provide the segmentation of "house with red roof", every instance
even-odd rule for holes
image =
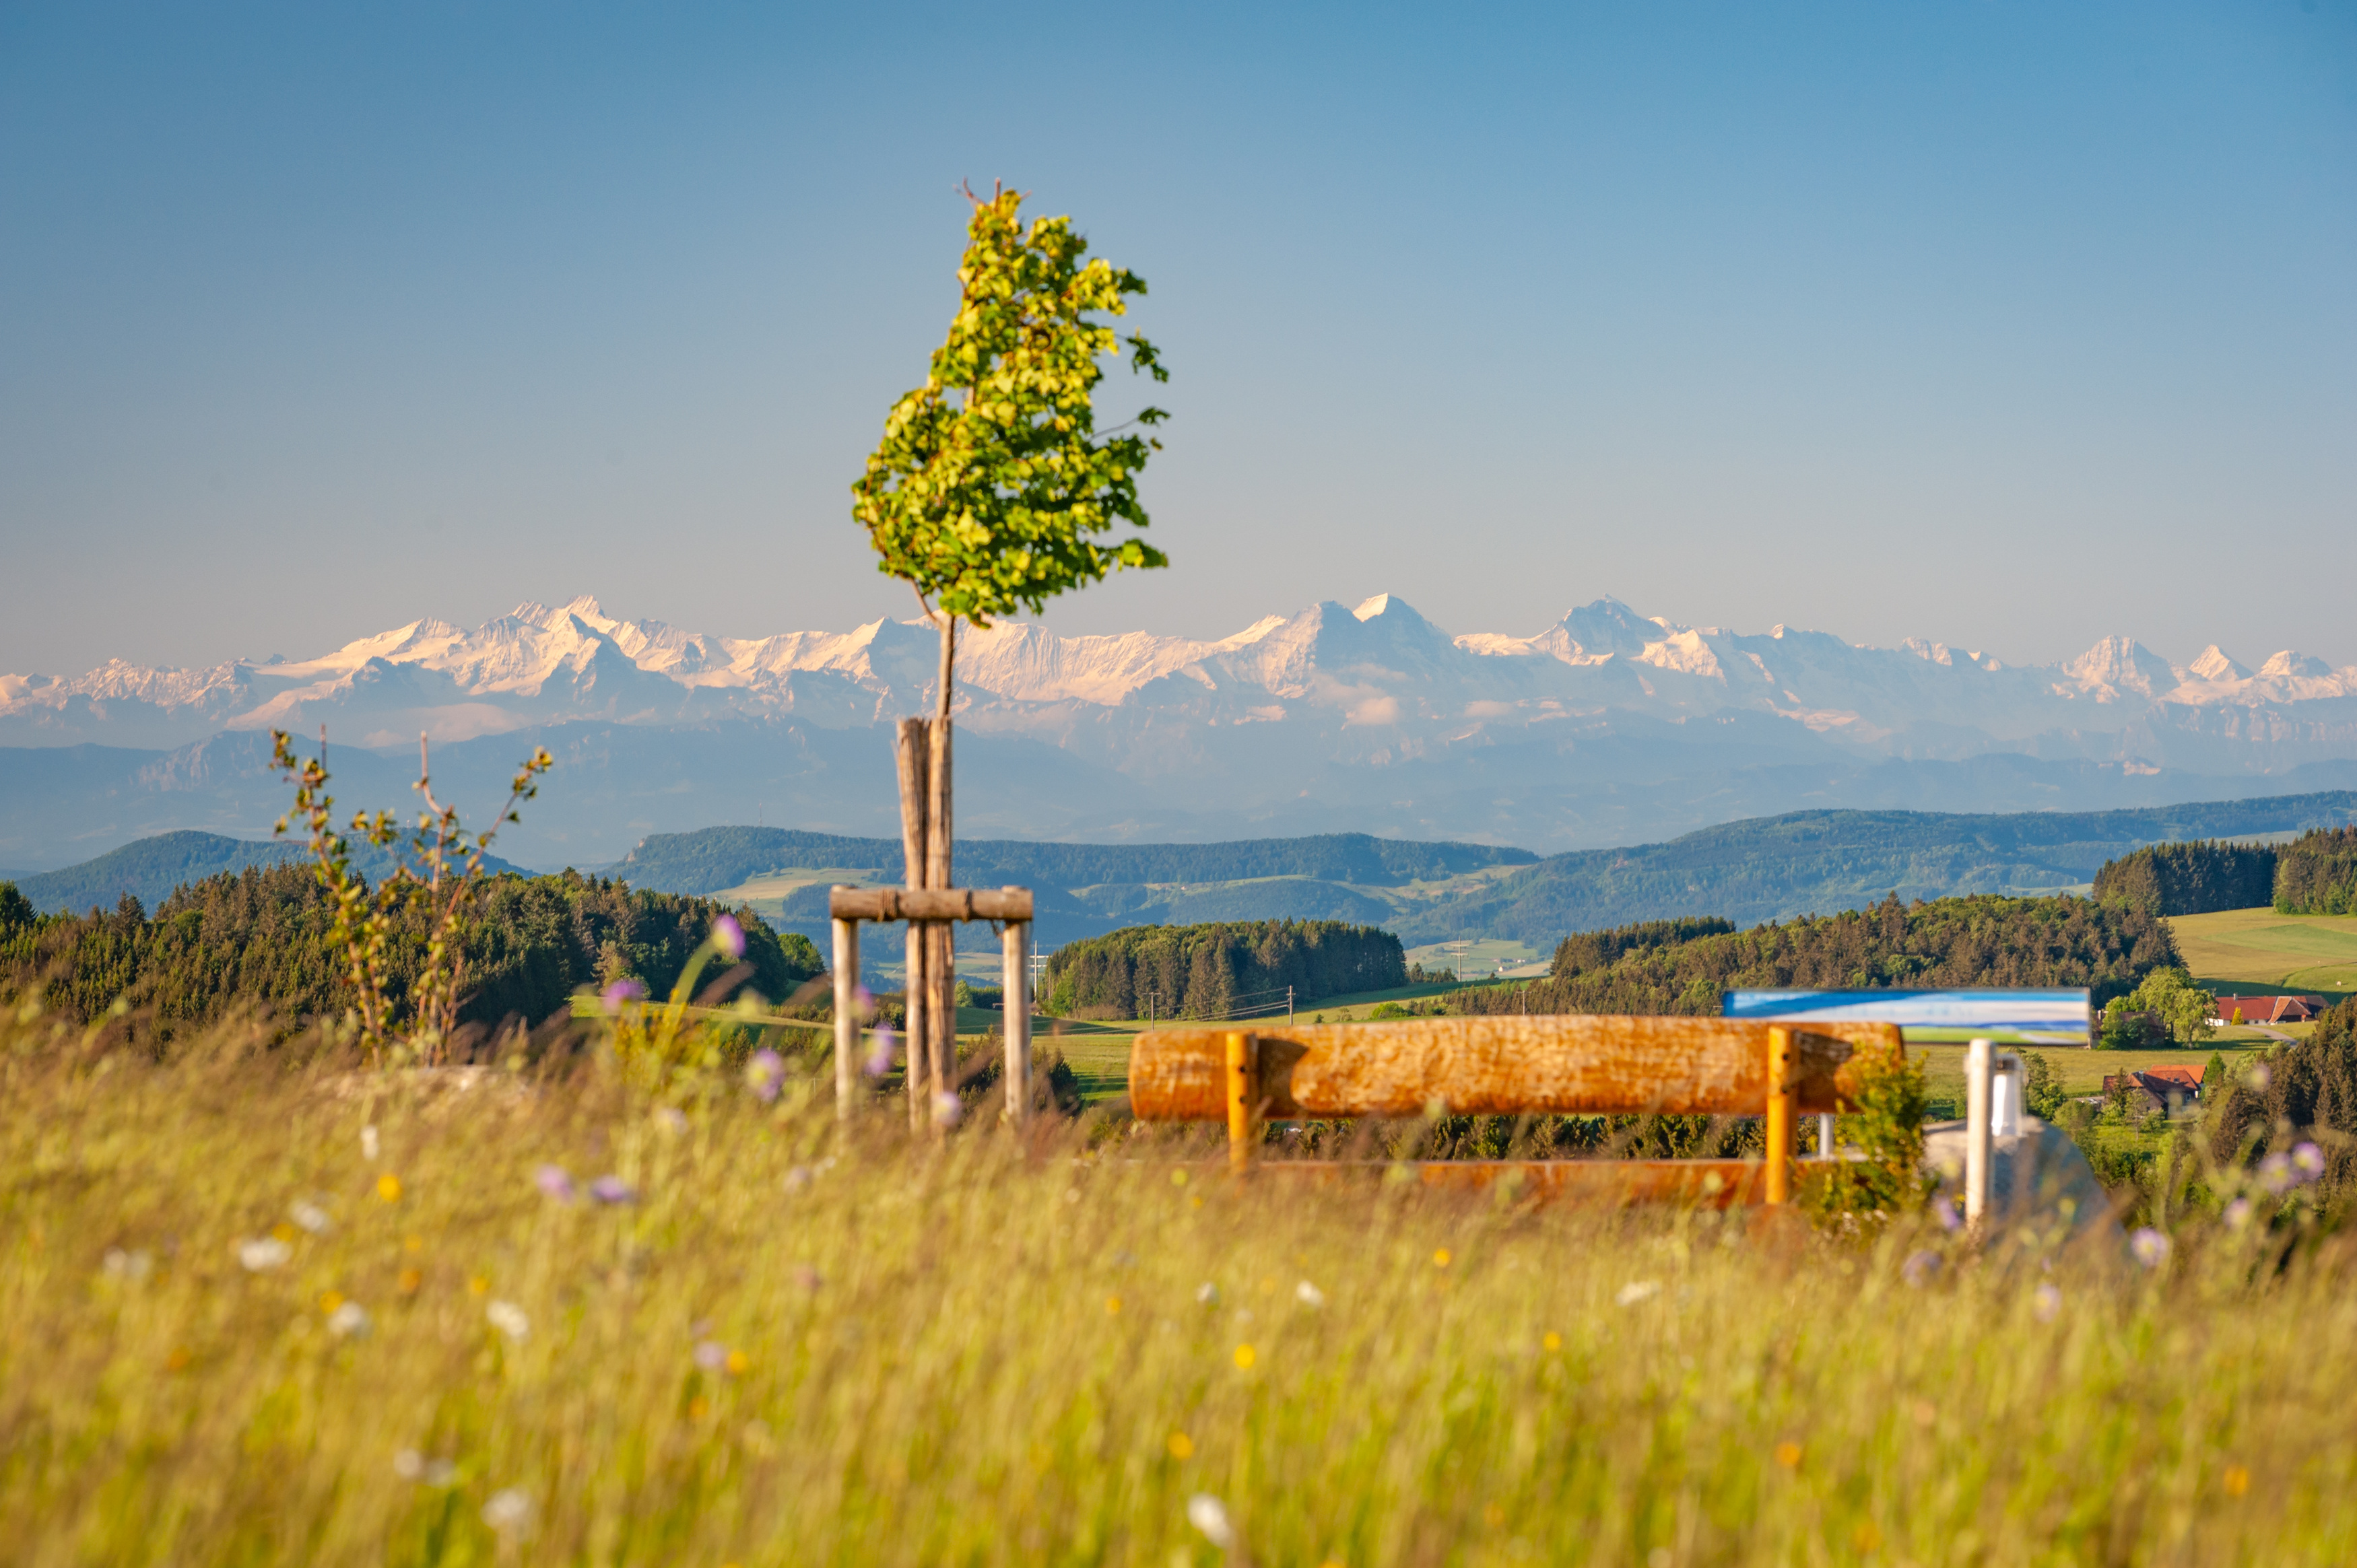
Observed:
[[[2206,1066],[2163,1064],[2125,1074],[2105,1076],[2102,1083],[2106,1097],[2124,1087],[2129,1092],[2134,1109],[2141,1112],[2168,1110],[2173,1105],[2197,1104],[2201,1096]]]
[[[2217,1011],[2212,1021],[2222,1025],[2244,1024],[2271,1025],[2310,1021],[2326,1009],[2325,998],[2314,994],[2261,993],[2257,994],[2222,994],[2216,997]]]

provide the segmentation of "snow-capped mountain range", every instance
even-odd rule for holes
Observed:
[[[1200,837],[1335,827],[1556,848],[1612,842],[1813,802],[1996,810],[2148,802],[2152,789],[2115,789],[2122,780],[2185,776],[2188,799],[2291,791],[2288,771],[2357,760],[2357,671],[2282,650],[2251,669],[2213,646],[2181,667],[2126,638],[2108,638],[2067,664],[2034,667],[1914,639],[1887,650],[1779,626],[1760,635],[1684,626],[1598,598],[1532,636],[1445,632],[1394,595],[1350,607],[1328,601],[1211,641],[1146,634],[1065,638],[1017,622],[962,634],[956,711],[983,771],[961,768],[961,820],[1007,836]],[[531,603],[474,629],[423,619],[315,658],[174,671],[113,662],[81,676],[0,675],[0,748],[198,748],[279,728],[361,747],[408,747],[417,737],[505,758],[527,732],[560,753],[596,742],[610,810],[578,832],[622,853],[638,833],[744,820],[749,812],[651,799],[697,793],[692,782],[640,788],[627,757],[701,756],[787,825],[889,832],[890,763],[874,727],[932,707],[939,640],[918,620],[738,639],[616,618],[586,597],[556,608]],[[0,754],[0,808],[32,764]],[[995,786],[990,757],[1030,758]],[[1899,783],[1898,764],[1954,766]],[[202,758],[143,765],[191,778]],[[219,814],[168,824],[238,831]],[[1878,768],[1881,783],[1863,797],[1848,783]]]
[[[1331,601],[1263,620],[1217,642],[1139,633],[1064,638],[1017,622],[962,633],[957,709],[965,726],[1067,740],[1077,726],[1126,714],[1210,727],[1292,724],[1350,733],[1346,750],[1370,755],[1471,741],[1488,730],[1639,714],[1675,721],[1741,713],[1774,716],[1834,740],[1888,755],[1956,757],[2005,748],[2157,766],[2185,747],[2254,770],[2357,751],[2357,671],[2282,650],[2252,671],[2213,645],[2184,666],[2116,636],[2061,666],[2011,666],[1986,654],[1914,640],[1882,650],[1778,626],[1759,636],[1645,618],[1609,597],[1576,608],[1535,636],[1445,633],[1394,595],[1347,608]],[[787,714],[828,727],[863,726],[931,707],[939,641],[924,622],[879,620],[845,633],[802,631],[755,639],[716,637],[648,620],[620,621],[586,596],[556,608],[531,602],[471,631],[431,618],[357,640],[319,658],[180,670],[110,663],[74,679],[0,674],[0,745],[178,745],[223,731],[317,728],[363,746],[405,745],[422,731],[444,742],[580,719],[662,727]]]

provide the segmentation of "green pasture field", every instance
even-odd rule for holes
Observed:
[[[2256,988],[2320,993],[2336,1002],[2357,992],[2357,917],[2278,916],[2269,908],[2169,918],[2169,922],[2187,967],[2198,984],[2212,991]]]
[[[1485,979],[1501,968],[1511,978],[1533,978],[1544,975],[1552,961],[1553,950],[1537,948],[1521,940],[1495,938],[1472,940],[1462,953],[1450,951],[1447,944],[1429,944],[1406,950],[1405,957],[1410,964],[1420,964],[1428,972],[1454,967],[1470,980]]]
[[[370,1069],[312,1037],[268,1049],[233,1029],[181,1044],[172,1059],[12,1011],[0,1025],[0,1539],[23,1564],[362,1565],[1057,1563],[1878,1565],[2333,1563],[2357,1557],[2357,1437],[2343,1391],[2357,1375],[2357,1251],[2329,1238],[2276,1261],[2269,1230],[2178,1216],[2166,1266],[2137,1270],[2115,1230],[2075,1247],[2043,1230],[2007,1233],[1984,1256],[1912,1217],[1846,1241],[1761,1211],[1534,1209],[1382,1183],[1322,1189],[1208,1179],[1217,1132],[1183,1136],[1050,1122],[1023,1140],[979,1116],[943,1139],[912,1143],[888,1090],[844,1133],[821,1072],[764,1104],[735,1069],[694,1069],[601,1051],[473,1076]]]
[[[796,868],[780,869],[748,880],[734,887],[704,896],[730,908],[748,904],[763,918],[773,921],[781,918],[783,901],[793,893],[809,885],[831,886],[838,883],[874,884],[878,868]]]

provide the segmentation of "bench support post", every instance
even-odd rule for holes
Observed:
[[[1792,1161],[1796,1145],[1796,1096],[1792,1080],[1792,1036],[1791,1029],[1776,1027],[1770,1030],[1768,1051],[1768,1093],[1766,1104],[1766,1156],[1764,1201],[1769,1205],[1782,1205],[1790,1202]]]
[[[859,950],[858,921],[843,918],[833,919],[834,1061],[834,1079],[837,1121],[847,1123],[854,1115],[857,1090],[858,1057],[862,1020],[857,1006]]]
[[[1241,1173],[1250,1168],[1259,1144],[1259,1085],[1257,1036],[1249,1033],[1232,1032],[1226,1035],[1226,1080],[1231,1170]]]

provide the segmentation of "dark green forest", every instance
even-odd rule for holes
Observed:
[[[1405,984],[1405,955],[1397,937],[1375,927],[1288,919],[1201,925],[1135,927],[1067,945],[1050,958],[1043,991],[1048,1013],[1069,1016],[1143,1017],[1151,1004],[1156,1016],[1216,1019],[1255,1008],[1282,1008],[1287,985],[1298,1003]]]
[[[2309,832],[2279,851],[2272,902],[2276,912],[2285,914],[2357,915],[2357,826]]]
[[[172,893],[150,915],[128,895],[111,911],[43,917],[8,884],[0,884],[0,1002],[14,1003],[38,991],[46,1005],[87,1022],[122,999],[164,1037],[258,1006],[290,1026],[343,1012],[341,958],[330,946],[331,901],[308,865],[277,865],[212,876]],[[461,935],[465,991],[461,1022],[494,1026],[513,1017],[535,1025],[565,1008],[578,988],[635,978],[658,997],[666,994],[724,908],[707,900],[630,889],[619,883],[570,873],[550,876],[500,875],[487,882]],[[781,937],[743,909],[750,989],[780,1001],[823,970],[816,950],[800,935]],[[423,914],[414,911],[396,933],[390,957],[391,992],[399,1008],[423,966],[427,937]]]
[[[1630,953],[1649,949],[1679,945],[1706,936],[1731,934],[1738,929],[1732,922],[1714,917],[1693,917],[1644,922],[1566,937],[1556,947],[1551,968],[1552,976],[1563,977],[1609,966]]]
[[[2263,1081],[2244,1077],[2214,1113],[2210,1128],[2212,1155],[2224,1164],[2244,1154],[2287,1153],[2292,1144],[2320,1129],[2341,1136],[2317,1138],[2326,1161],[2329,1185],[2344,1193],[2357,1178],[2357,997],[2351,997],[2326,1012],[2308,1037],[2270,1054]]]
[[[2105,864],[2096,874],[2092,889],[2096,899],[2123,899],[2161,916],[2189,915],[2263,907],[2274,897],[2278,855],[2274,847],[2214,841],[2153,844]]]
[[[1738,988],[1818,988],[2090,987],[2096,1005],[2132,990],[2146,972],[2179,961],[2174,940],[2161,917],[2133,906],[2071,897],[2008,898],[1986,896],[1904,904],[1892,897],[1873,908],[1670,940],[1669,925],[1631,928],[1565,941],[1551,976],[1526,987],[1478,987],[1449,997],[1449,1011],[1495,1012],[1717,1015],[1723,990]]]

